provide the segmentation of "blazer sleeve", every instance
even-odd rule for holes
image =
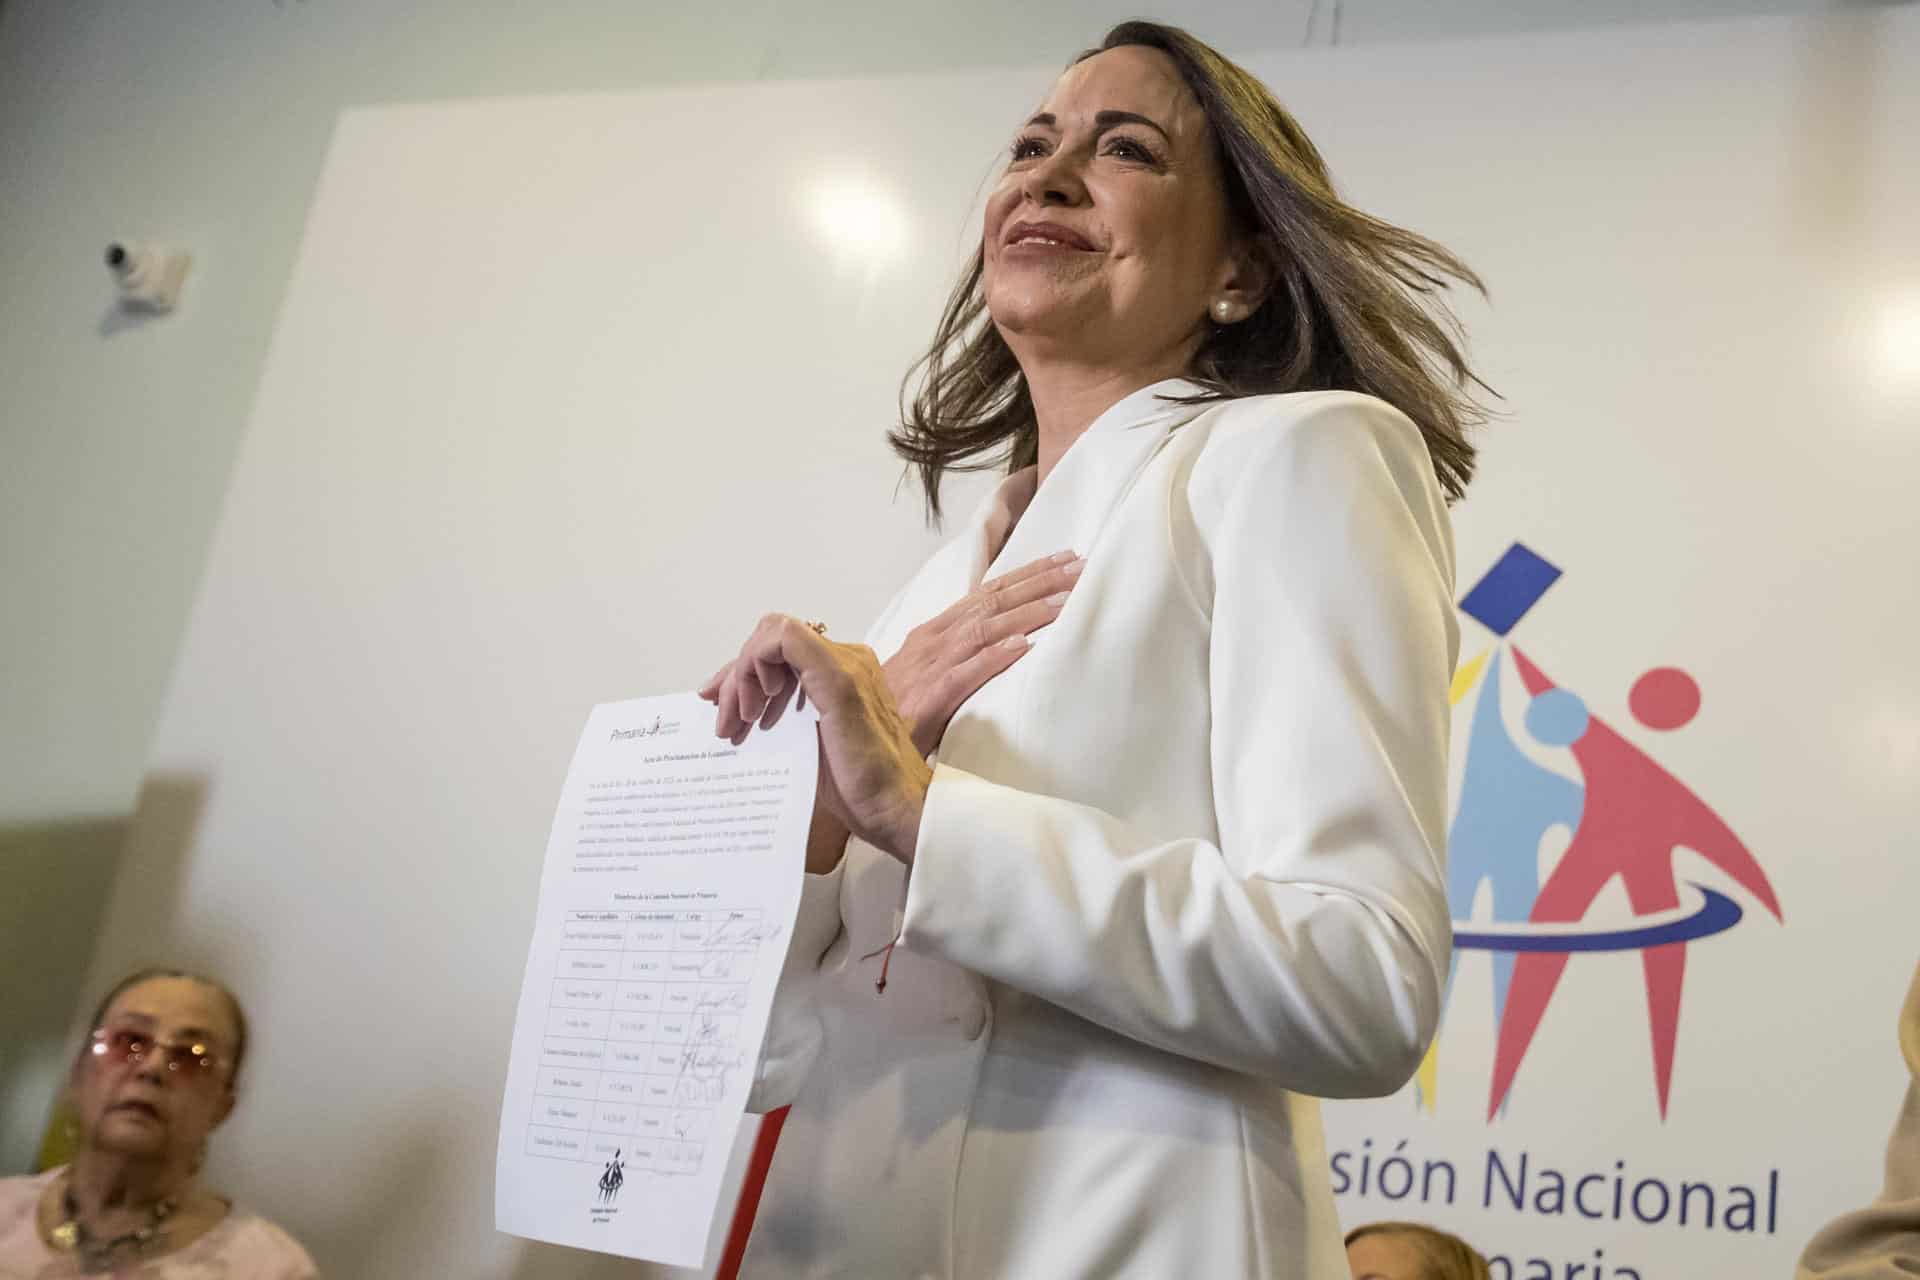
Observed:
[[[805,874],[799,908],[780,977],[777,982],[767,1030],[745,1110],[763,1114],[793,1102],[823,1045],[824,1033],[813,988],[818,979],[821,960],[842,931],[840,898],[845,858],[825,875]]]
[[[780,976],[777,981],[766,1034],[745,1109],[760,1115],[793,1103],[825,1040],[816,992],[822,960],[845,928],[841,900],[845,855],[832,870],[824,875],[803,874],[801,899]],[[891,600],[865,638],[870,645],[882,640],[912,589],[911,582]]]
[[[926,802],[909,884],[903,941],[1164,1051],[1271,1078],[1291,1090],[1332,1098],[1388,1094],[1410,1078],[1436,1029],[1452,940],[1443,875],[1450,680],[1456,645],[1449,524],[1426,451],[1414,425],[1382,402],[1342,395],[1290,422],[1255,422],[1229,440],[1211,439],[1188,487],[1206,554],[1196,598],[1211,605],[1209,686],[1212,772],[1217,839],[1149,837],[1105,811],[938,766]]]

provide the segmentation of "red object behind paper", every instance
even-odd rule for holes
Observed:
[[[724,1250],[715,1274],[715,1280],[736,1280],[751,1232],[757,1208],[770,1167],[777,1141],[789,1109],[782,1107],[763,1116],[757,1134]]]

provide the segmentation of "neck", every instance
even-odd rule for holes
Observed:
[[[183,1200],[192,1182],[192,1172],[183,1162],[163,1157],[138,1156],[86,1147],[77,1152],[69,1168],[68,1189],[82,1214],[94,1214],[107,1209],[142,1209],[164,1199]]]
[[[1185,346],[1160,361],[1121,369],[1048,361],[1021,361],[1035,412],[1038,431],[1038,481],[1043,484],[1055,465],[1073,444],[1104,412],[1132,393],[1160,381],[1182,376],[1188,368],[1191,352]]]

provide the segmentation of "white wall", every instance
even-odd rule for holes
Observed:
[[[263,1007],[261,1071],[217,1165],[338,1258],[394,1275],[454,1242],[484,1275],[510,1267],[473,1207],[496,1064],[485,1056],[518,969],[529,899],[515,875],[542,832],[563,753],[586,701],[684,675],[762,599],[854,626],[922,543],[907,507],[883,508],[894,475],[874,437],[904,355],[926,328],[932,285],[897,283],[877,302],[840,266],[822,295],[850,327],[852,357],[783,371],[862,407],[828,459],[769,435],[766,454],[848,501],[809,500],[753,471],[739,483],[803,523],[775,539],[755,581],[712,591],[718,558],[673,563],[640,546],[648,518],[558,518],[568,468],[611,447],[638,469],[657,458],[607,397],[640,367],[581,322],[613,296],[581,275],[551,296],[542,272],[509,289],[449,265],[431,312],[403,292],[388,319],[492,336],[429,380],[358,336],[345,384],[266,383],[258,397],[375,394],[291,437],[284,418],[263,415],[268,481],[236,487],[156,748],[155,725],[337,113],[344,104],[969,64],[1032,63],[1020,76],[929,79],[1014,102],[1118,10],[1047,11],[1039,34],[1011,7],[962,24],[892,5],[838,25],[785,6],[729,8],[721,19],[602,5],[135,4],[10,2],[0,8],[0,431],[0,581],[11,626],[0,630],[0,826],[121,816],[141,810],[94,980],[137,955],[174,954],[231,972]],[[1673,28],[1582,42],[1450,45],[1443,90],[1415,48],[1272,62],[1359,197],[1449,240],[1484,268],[1522,247],[1554,269],[1493,275],[1499,305],[1477,329],[1490,374],[1517,406],[1481,487],[1526,520],[1572,526],[1559,492],[1534,481],[1559,469],[1563,439],[1599,442],[1646,411],[1644,377],[1702,400],[1725,385],[1766,406],[1766,446],[1750,451],[1748,418],[1704,413],[1702,432],[1661,435],[1671,469],[1588,451],[1578,465],[1685,504],[1708,471],[1794,512],[1803,482],[1864,497],[1834,538],[1873,551],[1912,531],[1898,522],[1910,419],[1834,380],[1875,347],[1878,312],[1911,265],[1893,249],[1914,208],[1894,151],[1913,106],[1893,86],[1918,81],[1909,12],[1806,25]],[[1881,647],[1898,617],[1804,561],[1742,568],[1756,593],[1786,580],[1838,622],[1808,650],[1861,677],[1815,744],[1869,766],[1871,839],[1913,748],[1898,669]],[[200,254],[182,314],[132,328],[110,321],[98,250],[110,235],[177,235]],[[967,96],[951,154],[977,157],[913,185],[915,213],[948,235],[1002,128]],[[35,1135],[60,1050],[45,1021],[32,1063],[0,1062],[6,1161],[18,1168]],[[1277,47],[1303,34],[1307,6],[1256,16],[1228,6],[1175,14],[1230,48]],[[1512,84],[1529,95],[1516,134],[1543,159],[1530,184],[1457,144],[1463,122],[1512,118]],[[300,377],[350,329],[291,331],[355,300],[316,279],[275,339]],[[384,1071],[366,1092],[323,1065],[317,1031],[363,1024]],[[454,911],[408,932],[409,903],[472,850],[491,868]],[[1526,78],[1536,49],[1618,80],[1607,112]],[[1616,286],[1670,227],[1693,237],[1658,258],[1695,285],[1678,298]],[[1347,11],[1345,37],[1437,34],[1415,8]],[[588,656],[538,630],[542,605],[584,610],[605,626]],[[392,730],[393,716],[412,726],[457,724],[459,769],[439,775],[432,739]],[[474,208],[530,187],[525,167],[470,175]],[[1710,560],[1738,543],[1737,525],[1701,520],[1687,547]],[[1756,71],[1714,59],[1730,31],[1770,41]],[[1864,978],[1859,1053],[1875,1052],[1870,1017],[1899,975]],[[1839,465],[1807,423],[1823,424],[1875,460],[1864,472]],[[883,120],[899,83],[793,92],[816,105],[875,92]],[[383,998],[409,963],[438,983],[413,1007]],[[385,1123],[374,1146],[320,1127],[369,1112]],[[658,631],[628,582],[688,611]],[[638,471],[593,479],[598,492],[650,499]],[[90,930],[78,926],[70,966],[44,975],[77,990]],[[1571,340],[1593,385],[1570,401],[1562,377]],[[1463,524],[1463,567],[1507,534]],[[817,548],[847,544],[863,559],[822,577]],[[1745,84],[1751,128],[1725,113],[1726,85]],[[1662,116],[1638,109],[1640,80],[1662,84]],[[545,361],[533,384],[511,383],[512,357]],[[680,277],[673,296],[709,303],[707,281]],[[1553,165],[1575,138],[1598,167]],[[1658,593],[1693,591],[1680,556]],[[423,805],[397,828],[381,824],[407,796]],[[927,146],[924,120],[883,145]],[[395,176],[384,201],[431,197]],[[684,443],[738,460],[733,438]],[[520,130],[543,109],[525,104],[500,118]],[[287,777],[316,778],[319,798],[288,793]],[[675,419],[694,399],[683,386],[661,403]],[[1595,221],[1627,232],[1596,254]],[[1774,202],[1757,233],[1747,211],[1760,195]],[[1811,357],[1824,379],[1778,378]],[[443,1067],[428,1030],[460,1044]],[[1784,456],[1798,469],[1788,484],[1763,466]],[[1408,147],[1409,119],[1441,142]],[[558,455],[528,424],[563,430]],[[629,664],[632,636],[661,637]]]
[[[879,442],[898,373],[926,331],[964,237],[963,213],[1009,126],[1050,72],[1007,72],[369,109],[342,120],[319,190],[150,760],[191,820],[137,826],[93,976],[159,950],[234,974],[255,1004],[259,1036],[249,1101],[218,1145],[212,1172],[294,1226],[340,1275],[586,1276],[603,1267],[489,1232],[490,1157],[506,1040],[554,788],[588,703],[697,680],[761,608],[782,607],[856,629],[927,545]],[[1868,1192],[1896,1077],[1886,1028],[1912,955],[1902,865],[1920,702],[1903,638],[1920,624],[1913,595],[1884,589],[1911,559],[1915,389],[1877,343],[1882,316],[1920,284],[1909,238],[1920,190],[1901,156],[1920,90],[1920,14],[1908,10],[1835,22],[1769,21],[1254,60],[1293,101],[1360,202],[1448,241],[1488,274],[1496,305],[1469,308],[1486,374],[1508,395],[1512,419],[1488,436],[1487,472],[1459,516],[1463,581],[1522,536],[1574,570],[1554,605],[1554,655],[1610,719],[1633,672],[1672,660],[1700,673],[1713,713],[1662,757],[1734,822],[1780,885],[1789,926],[1744,930],[1695,962],[1680,1111],[1661,1127],[1634,1090],[1601,1115],[1650,1147],[1794,1161],[1791,1233]],[[896,205],[906,236],[898,257],[833,247],[811,219],[816,183],[853,176]],[[1568,1098],[1534,1090],[1523,1123],[1564,1129]],[[1640,1065],[1625,1034],[1595,1061],[1623,1077]],[[1748,1259],[1777,1272],[1798,1241],[1782,1234]],[[1695,1274],[1683,1239],[1660,1275]],[[1485,1123],[1458,1108],[1443,1115],[1475,1139]]]
[[[35,947],[33,978],[0,989],[15,1032],[0,1050],[0,1168],[20,1167],[35,1143],[60,1043],[42,1010],[72,1005],[100,901],[93,886],[117,864],[122,826],[135,806],[152,732],[327,142],[339,111],[352,105],[722,80],[784,79],[1053,62],[1138,8],[1121,0],[971,3],[960,21],[945,6],[848,0],[802,6],[761,0],[712,7],[573,0],[531,6],[500,0],[248,0],[7,0],[0,8],[0,611],[0,892],[58,899],[76,924],[63,948]],[[1633,0],[1512,6],[1493,0],[1357,0],[1350,5],[1181,0],[1150,7],[1233,49],[1428,38],[1477,32],[1818,7],[1818,0],[1693,0],[1647,13]],[[190,246],[198,257],[180,314],[131,325],[113,314],[100,252],[111,237],[160,235]]]
[[[933,3],[792,5],[763,0],[705,8],[597,0],[528,5],[421,0],[398,6],[371,0],[9,0],[0,7],[0,371],[0,596],[13,623],[0,632],[0,822],[125,813],[133,804],[151,730],[330,132],[340,109],[358,104],[617,88],[708,80],[770,80],[1056,62],[1138,7],[1116,0],[969,4],[964,22]],[[1510,6],[1487,0],[1357,2],[1341,8],[1345,43],[1707,14],[1814,9],[1806,0],[1700,0],[1650,11],[1629,3]],[[100,251],[113,236],[151,234],[186,243],[199,255],[180,315],[131,327],[112,317]],[[1224,48],[1269,49],[1331,39],[1333,5],[1186,0],[1147,8],[1188,24]]]
[[[946,6],[849,0],[803,6],[763,0],[707,7],[578,0],[533,5],[471,0],[5,0],[0,10],[0,617],[0,889],[23,911],[54,901],[69,927],[26,948],[20,929],[0,938],[0,1012],[10,1023],[0,1054],[0,1169],[24,1167],[36,1143],[64,1050],[58,1010],[73,1008],[125,824],[137,806],[152,733],[329,137],[340,110],[359,104],[608,89],[709,80],[772,80],[1056,62],[1138,7],[1124,0],[982,0],[958,20]],[[1235,50],[1450,37],[1479,32],[1818,8],[1821,0],[1691,0],[1649,8],[1631,0],[1510,6],[1498,0],[1354,0],[1354,4],[1172,0],[1149,8]],[[179,314],[132,324],[114,314],[100,252],[111,237],[153,235],[190,246],[197,258]]]
[[[1432,1217],[1509,1256],[1591,1266],[1595,1249],[1648,1280],[1709,1275],[1780,1275],[1818,1222],[1878,1191],[1881,1153],[1905,1082],[1892,1027],[1920,948],[1911,913],[1920,885],[1909,835],[1920,774],[1920,674],[1902,637],[1920,621],[1910,568],[1920,529],[1912,482],[1920,459],[1920,223],[1920,12],[1907,8],[1819,23],[1769,22],[1488,44],[1476,62],[1435,66],[1419,90],[1427,154],[1376,162],[1408,101],[1385,98],[1337,114],[1318,135],[1360,198],[1445,238],[1488,274],[1494,303],[1472,328],[1490,380],[1508,397],[1513,419],[1486,433],[1486,469],[1456,516],[1463,590],[1517,537],[1568,571],[1517,634],[1518,645],[1708,804],[1753,852],[1780,895],[1782,923],[1697,857],[1681,852],[1679,871],[1745,902],[1741,927],[1688,947],[1671,1109],[1655,1106],[1644,979],[1635,955],[1575,958],[1546,1015],[1506,1109],[1488,1118],[1493,1029],[1486,953],[1463,952],[1444,1034],[1438,1110],[1416,1112],[1412,1089],[1381,1103],[1329,1109],[1329,1147],[1383,1159],[1402,1140],[1415,1162],[1445,1156],[1461,1170],[1458,1203],[1350,1195],[1340,1205],[1348,1220]],[[1487,1150],[1562,1172],[1682,1180],[1762,1186],[1779,1169],[1781,1193],[1776,1235],[1625,1222],[1519,1212],[1482,1196]],[[1671,663],[1694,673],[1704,694],[1698,719],[1669,734],[1639,728],[1626,697],[1640,672]],[[1411,49],[1368,56],[1372,75],[1417,74]],[[1617,882],[1592,910],[1600,918],[1630,915]],[[1491,642],[1484,628],[1464,623],[1463,659]],[[1547,764],[1578,780],[1567,753],[1540,753]],[[1565,847],[1547,838],[1543,868]]]
[[[359,104],[608,89],[709,80],[770,80],[1055,62],[1137,7],[1123,0],[970,3],[963,21],[945,6],[850,0],[800,6],[768,0],[701,6],[586,0],[527,5],[500,0],[6,0],[0,11],[0,617],[0,891],[20,904],[57,902],[68,929],[27,949],[17,929],[0,939],[0,1008],[10,1025],[0,1049],[0,1169],[23,1167],[35,1145],[64,1048],[57,1011],[75,1006],[101,900],[138,798],[154,726],[328,140],[341,109]],[[1348,42],[1643,19],[1636,3],[1538,5],[1519,15],[1497,0],[1359,0],[1342,8],[1338,36]],[[111,237],[153,235],[189,245],[197,259],[179,314],[131,325],[113,313],[100,251]],[[1182,0],[1153,7],[1232,49],[1328,43],[1336,36],[1332,5]],[[1660,14],[1805,10],[1818,0],[1693,0]]]

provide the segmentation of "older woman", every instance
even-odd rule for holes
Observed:
[[[744,1271],[760,1276],[1326,1278],[1346,1273],[1315,1098],[1388,1094],[1413,1072],[1435,1028],[1451,944],[1443,871],[1449,676],[1457,644],[1447,503],[1471,472],[1469,377],[1445,314],[1427,310],[1445,277],[1472,278],[1445,250],[1341,203],[1312,144],[1260,82],[1182,31],[1128,22],[1061,76],[1014,139],[972,266],[951,299],[896,446],[918,467],[935,511],[942,472],[1002,456],[1012,465],[1001,487],[895,599],[862,646],[837,644],[799,620],[769,615],[707,687],[721,736],[740,739],[803,696],[818,708],[822,774],[806,884],[752,1104],[791,1104]]]
[[[318,1274],[306,1252],[282,1230],[200,1186],[196,1179],[209,1137],[234,1107],[236,1079],[246,1048],[246,1022],[236,998],[217,982],[175,971],[150,969],[121,981],[103,999],[70,1073],[69,1099],[80,1133],[72,1163],[37,1176],[0,1179],[0,1277],[44,1280],[97,1273],[146,1280],[296,1280]]]

